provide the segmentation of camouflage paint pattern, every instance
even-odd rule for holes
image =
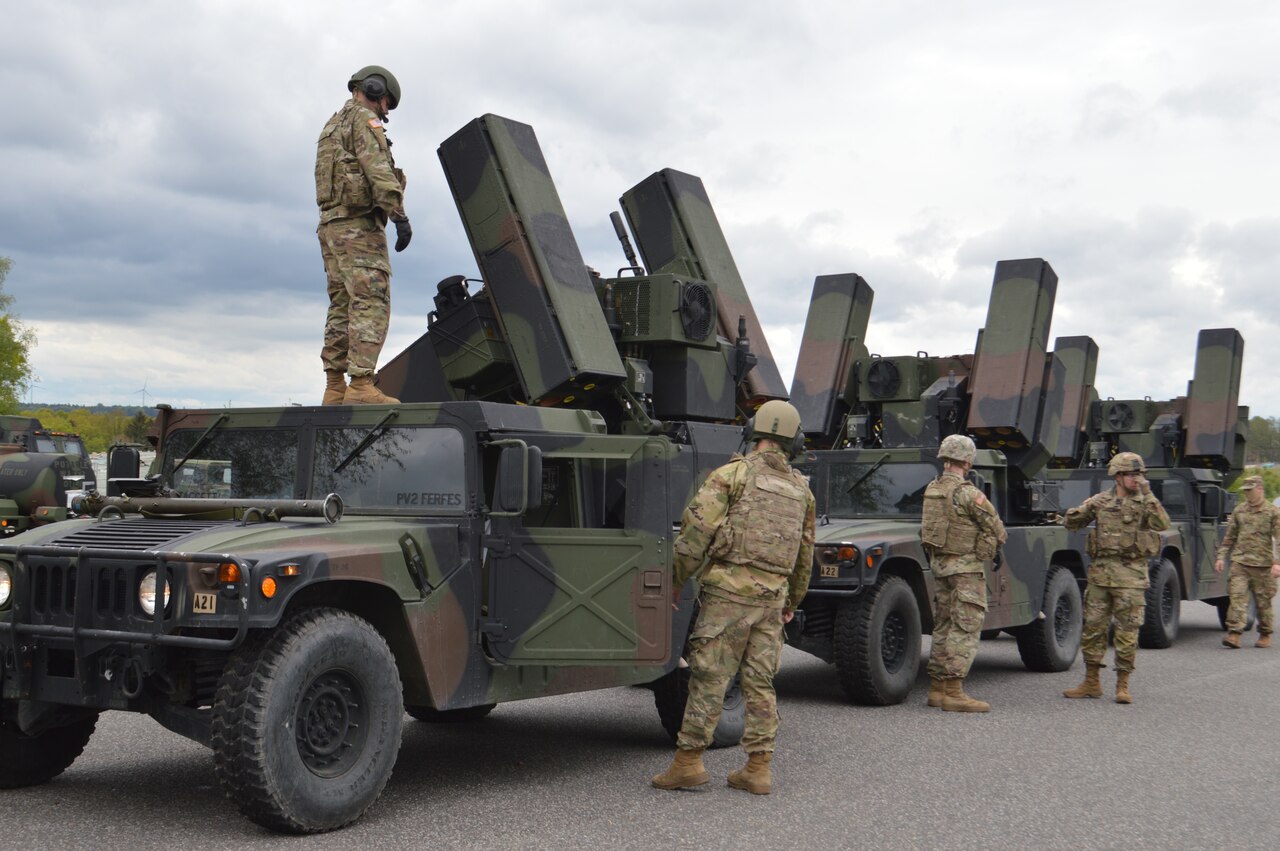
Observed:
[[[620,201],[644,263],[651,274],[667,273],[714,283],[717,289],[718,326],[720,335],[730,340],[736,339],[740,317],[745,317],[747,333],[752,350],[758,359],[755,369],[747,376],[746,407],[751,410],[770,399],[786,399],[789,395],[704,186],[700,178],[668,168],[655,173],[624,194]]]
[[[1132,672],[1134,668],[1138,644],[1138,633],[1145,619],[1146,597],[1142,588],[1098,586],[1091,582],[1086,590],[1084,604],[1084,627],[1082,639],[1082,654],[1086,663],[1102,665],[1106,653],[1107,637],[1111,624],[1115,622],[1114,644],[1115,648],[1115,667],[1117,671]]]
[[[1054,343],[1054,353],[1065,369],[1061,380],[1063,399],[1057,439],[1050,438],[1047,444],[1056,466],[1078,466],[1085,448],[1085,435],[1089,426],[1090,406],[1096,398],[1095,380],[1099,350],[1095,341],[1088,336],[1057,337]]]
[[[446,475],[437,468],[415,475],[405,448],[374,442],[352,466],[361,476],[390,465],[421,483],[404,505],[380,506],[348,502],[347,514],[334,526],[309,517],[243,524],[244,509],[185,516],[69,521],[26,533],[0,552],[0,558],[33,564],[16,546],[50,545],[67,555],[41,557],[42,570],[77,557],[81,570],[111,570],[108,550],[137,549],[143,562],[165,551],[176,613],[166,625],[167,635],[197,629],[229,635],[239,617],[225,599],[214,613],[193,611],[194,594],[210,587],[196,563],[184,563],[181,553],[231,553],[251,567],[250,589],[266,576],[276,577],[281,591],[271,600],[251,592],[246,613],[253,629],[272,628],[290,607],[336,599],[371,620],[387,637],[400,663],[408,705],[447,709],[652,680],[675,667],[672,648],[682,646],[692,612],[692,597],[671,611],[671,529],[686,499],[709,470],[724,462],[740,428],[702,424],[694,437],[706,450],[660,437],[609,435],[595,412],[461,402],[440,404],[200,411],[160,410],[162,470],[173,467],[169,444],[183,450],[212,426],[211,440],[190,465],[216,458],[234,436],[245,434],[239,471],[280,464],[293,471],[285,497],[310,498],[308,487],[391,413],[395,428],[440,427],[462,433],[467,481],[480,483],[497,457],[482,445],[494,437],[517,437],[543,449],[545,509],[522,518],[484,517],[485,487],[466,485],[453,497],[428,494]],[[126,709],[129,703],[106,681],[74,686],[41,675],[5,684],[5,695],[60,695],[84,704]],[[299,458],[281,460],[269,445],[273,436],[314,430],[318,440],[298,443]],[[350,429],[350,436],[333,454],[318,455],[321,429]],[[18,568],[17,598],[30,599],[26,568]],[[12,642],[8,612],[0,615],[0,644]],[[605,488],[605,492],[579,489],[576,471]],[[281,577],[282,564],[298,564],[299,576]],[[247,507],[255,502],[249,494],[236,494]]]
[[[66,477],[77,474],[79,467],[79,458],[71,455],[10,451],[15,445],[5,444],[6,450],[0,450],[0,537],[6,537],[53,520],[65,520],[67,515]]]
[[[326,276],[329,302],[324,329],[324,342],[321,354],[324,370],[348,373],[354,377],[373,375],[385,340],[390,314],[390,267],[384,226],[371,215],[338,219],[319,225],[318,234]]]
[[[555,404],[603,385],[616,385],[626,375],[585,264],[532,127],[495,115],[485,115],[467,124],[439,147],[439,156],[511,356],[526,403]]]
[[[971,402],[967,428],[979,445],[1002,450],[1030,473],[1047,459],[1046,449],[1036,443],[1036,427],[1043,389],[1045,356],[1048,350],[1049,330],[1057,287],[1057,276],[1046,261],[1035,259],[1001,261],[997,263],[987,317],[970,382]],[[1025,455],[1031,463],[1022,465],[1020,457]]]
[[[1236,442],[1240,440],[1238,397],[1243,360],[1244,342],[1239,332],[1230,328],[1201,330],[1198,335],[1194,377],[1189,384],[1185,417],[1185,452],[1187,463],[1213,467],[1222,470],[1230,469],[1237,454]]]
[[[800,413],[807,437],[814,448],[829,448],[837,441],[843,418],[857,397],[857,387],[847,387],[855,363],[866,361],[869,356],[865,343],[874,292],[861,276],[853,274],[819,276],[815,279],[791,388],[790,400]]]
[[[1277,592],[1277,579],[1271,575],[1270,567],[1248,567],[1234,563],[1230,568],[1229,589],[1230,601],[1226,622],[1227,629],[1232,632],[1243,633],[1247,625],[1248,603],[1251,594],[1256,602],[1258,632],[1262,635],[1269,635],[1274,632],[1275,622],[1273,599]]]
[[[773,680],[780,664],[783,639],[782,610],[746,605],[718,598],[704,598],[697,623],[691,635],[689,698],[677,743],[680,749],[706,748],[710,745],[722,710],[726,688],[734,675],[738,673],[746,705],[745,725],[742,746],[748,753],[773,752],[779,722]]]

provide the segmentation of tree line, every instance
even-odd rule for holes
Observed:
[[[120,409],[110,409],[104,412],[96,412],[83,408],[68,410],[52,410],[47,407],[18,412],[24,416],[37,417],[45,429],[52,431],[71,432],[79,434],[89,452],[104,452],[111,444],[121,442],[144,443],[146,435],[154,420],[139,410],[132,417]]]

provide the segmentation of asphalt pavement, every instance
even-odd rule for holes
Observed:
[[[712,752],[706,758],[713,782],[696,791],[664,792],[650,788],[648,778],[664,769],[672,755],[647,690],[629,688],[501,705],[484,721],[438,726],[407,720],[399,762],[383,796],[358,823],[336,834],[299,838],[273,835],[244,820],[214,781],[210,753],[141,716],[106,714],[84,754],[65,774],[45,786],[0,792],[4,848],[521,848],[785,848],[950,849],[1041,848],[1273,849],[1280,846],[1280,755],[1276,725],[1280,692],[1280,646],[1258,651],[1251,633],[1241,651],[1222,648],[1215,608],[1186,602],[1179,640],[1172,649],[1139,651],[1131,706],[1113,703],[1114,674],[1104,670],[1106,698],[1068,701],[1060,693],[1081,679],[1082,663],[1059,675],[1026,672],[1010,637],[983,642],[966,688],[994,705],[989,715],[947,713],[925,707],[924,663],[915,693],[899,707],[863,708],[845,703],[830,666],[788,647],[777,683],[783,719],[771,796],[758,797],[726,787],[725,775],[744,760],[738,749]]]

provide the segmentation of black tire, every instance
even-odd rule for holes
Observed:
[[[1039,672],[1060,672],[1069,669],[1080,651],[1083,621],[1083,605],[1079,585],[1070,570],[1062,566],[1054,566],[1047,577],[1042,611],[1043,616],[1014,631],[1020,657],[1028,670]]]
[[[379,797],[396,761],[403,722],[402,690],[394,658],[382,637],[370,623],[345,611],[321,608],[301,611],[268,633],[252,638],[232,655],[219,683],[212,710],[212,738],[215,772],[226,793],[249,819],[269,829],[293,833],[311,833],[335,829],[355,821]]]
[[[1163,559],[1150,571],[1150,585],[1146,592],[1146,605],[1145,620],[1139,631],[1139,647],[1149,649],[1161,649],[1170,647],[1176,639],[1179,630],[1181,594],[1179,577],[1173,564],[1167,559]]]
[[[918,673],[921,645],[921,618],[914,594],[907,582],[898,576],[886,575],[860,596],[844,601],[837,610],[833,640],[834,658],[839,682],[848,699],[859,705],[885,706],[902,702],[909,694]]]
[[[428,707],[422,707],[406,706],[406,712],[417,721],[428,723],[459,723],[479,720],[487,716],[495,708],[497,704],[485,704],[476,706],[447,710],[440,710]]]
[[[98,715],[94,714],[72,723],[44,730],[34,735],[28,735],[19,728],[16,721],[0,719],[0,788],[17,788],[45,783],[65,771],[83,751],[95,728]]]
[[[1227,631],[1227,621],[1230,603],[1228,599],[1220,601],[1216,604],[1220,626],[1223,631]],[[1251,596],[1249,599],[1249,605],[1247,611],[1246,622],[1244,631],[1247,632],[1254,628],[1256,621],[1256,600]]]
[[[664,729],[674,743],[682,725],[688,694],[688,687],[691,674],[690,669],[679,667],[652,683],[655,706]],[[714,732],[711,748],[735,747],[740,742],[745,730],[745,699],[740,686],[739,679],[735,676],[727,688],[721,715]]]

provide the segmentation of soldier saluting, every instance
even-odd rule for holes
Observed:
[[[1229,578],[1229,606],[1226,625],[1228,633],[1221,643],[1237,650],[1246,625],[1248,599],[1251,592],[1256,600],[1259,637],[1255,646],[1259,648],[1269,648],[1274,627],[1274,613],[1272,599],[1276,593],[1276,577],[1280,577],[1280,561],[1274,552],[1275,539],[1280,538],[1280,508],[1266,501],[1262,477],[1249,475],[1240,486],[1247,500],[1236,507],[1228,522],[1227,531],[1216,557],[1215,570],[1220,574],[1224,568],[1224,560],[1230,555],[1232,562]]]
[[[935,579],[934,624],[928,671],[931,683],[926,705],[947,711],[988,712],[989,704],[965,694],[963,684],[977,651],[988,602],[984,569],[1008,536],[1002,522],[985,494],[965,478],[977,454],[972,438],[957,434],[944,437],[937,456],[943,460],[943,473],[926,487],[923,503],[921,535]]]
[[[771,793],[771,765],[778,724],[773,678],[780,664],[784,623],[789,622],[809,586],[815,534],[815,499],[804,476],[790,467],[787,452],[793,457],[803,445],[800,415],[791,404],[774,399],[759,407],[749,433],[755,449],[712,472],[683,513],[681,530],[674,546],[674,595],[700,570],[701,609],[690,639],[690,681],[685,713],[672,766],[652,780],[654,787],[670,790],[695,787],[710,781],[701,756],[712,741],[729,681],[738,673],[747,706],[742,746],[748,754],[747,766],[729,774],[728,785],[757,794]]]
[[[1159,553],[1159,532],[1171,528],[1170,518],[1145,479],[1145,463],[1139,454],[1123,451],[1113,457],[1107,467],[1116,487],[1093,496],[1080,505],[1067,511],[1062,525],[1074,531],[1095,523],[1087,538],[1087,552],[1091,559],[1086,592],[1082,649],[1086,667],[1085,679],[1078,687],[1062,692],[1068,698],[1099,698],[1102,694],[1099,677],[1105,655],[1108,629],[1113,618],[1117,621],[1114,639],[1117,676],[1115,702],[1125,704],[1133,703],[1127,684],[1135,663],[1139,630],[1145,618],[1145,598],[1149,580],[1147,559]]]
[[[315,169],[316,197],[320,213],[318,235],[326,274],[329,299],[321,356],[327,380],[322,404],[395,403],[399,400],[381,393],[372,381],[389,323],[391,273],[385,231],[388,219],[396,225],[396,252],[407,247],[413,234],[402,203],[406,175],[395,166],[384,127],[389,112],[399,105],[401,91],[397,79],[381,66],[368,66],[354,73],[346,86],[353,96],[328,120],[318,139]],[[352,376],[349,388],[344,376]]]

